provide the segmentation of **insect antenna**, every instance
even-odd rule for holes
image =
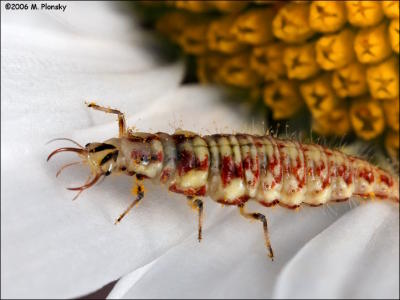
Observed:
[[[46,145],[55,141],[64,140],[69,141],[73,143],[82,149],[84,149],[84,147],[77,142],[71,139],[67,138],[55,138],[51,140],[46,143]]]

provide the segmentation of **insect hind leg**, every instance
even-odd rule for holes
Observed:
[[[189,196],[188,198],[187,196],[188,203],[192,208],[197,210],[198,212],[198,241],[201,242],[202,236],[202,228],[203,210],[203,201],[199,199],[194,199],[194,198]]]
[[[265,239],[266,247],[268,248],[269,252],[269,256],[273,262],[274,256],[269,236],[267,219],[264,214],[258,213],[250,213],[245,211],[245,204],[242,204],[238,206],[239,208],[240,214],[246,218],[258,220],[262,222],[263,224],[264,235]]]
[[[121,137],[125,135],[126,131],[126,123],[124,113],[123,113],[118,110],[100,106],[92,102],[87,104],[89,108],[92,108],[96,110],[102,111],[108,113],[116,114],[118,115],[119,131],[119,137]]]

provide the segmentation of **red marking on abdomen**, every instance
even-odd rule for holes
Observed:
[[[375,194],[376,197],[382,199],[388,199],[388,195],[384,194]]]
[[[277,205],[279,202],[280,201],[276,199],[271,202],[266,202],[260,201],[259,203],[264,206],[267,207],[271,207]]]
[[[178,164],[177,168],[179,176],[181,176],[185,174],[189,171],[193,169],[195,166],[195,158],[192,152],[186,150],[182,150],[178,155]]]
[[[288,205],[284,203],[280,202],[278,204],[283,207],[290,209],[295,209],[301,206],[299,205]]]
[[[323,205],[322,203],[317,204],[313,204],[307,203],[304,202],[305,205],[312,207],[317,207]]]
[[[374,180],[374,176],[372,171],[370,170],[362,169],[359,173],[359,177],[364,178],[370,185]]]
[[[296,166],[292,167],[292,171],[295,176],[298,183],[298,188],[302,188],[305,184],[306,178],[306,173],[304,172],[303,176],[301,179],[299,175],[299,171],[302,167],[303,169],[304,171],[305,169],[305,157],[304,159],[304,163],[303,167],[301,164],[301,161],[299,156],[297,156],[296,159]]]
[[[239,205],[243,204],[249,200],[249,197],[247,196],[244,196],[237,198],[231,201],[228,201],[224,199],[221,199],[217,200],[217,202],[225,205]]]
[[[243,178],[243,168],[241,164],[239,163],[237,164],[235,164],[235,178]]]
[[[205,196],[206,192],[206,186],[204,185],[198,188],[179,189],[177,188],[176,184],[174,184],[169,187],[170,192],[171,191],[177,193],[183,194],[187,196]]]
[[[234,176],[234,171],[235,167],[231,156],[224,156],[222,161],[221,172],[221,176],[222,182],[224,187],[228,185],[231,181],[233,176]]]
[[[222,182],[224,187],[228,185],[232,180],[233,179],[238,178],[242,178],[243,176],[243,169],[241,164],[234,164],[233,160],[231,156],[224,156],[222,161],[221,172],[221,176]]]
[[[338,202],[343,202],[348,200],[350,198],[344,198],[342,199],[336,199],[333,201]]]
[[[246,156],[243,160],[243,166],[245,170],[250,170],[251,166],[251,160],[249,156]]]
[[[274,170],[277,165],[279,164],[279,161],[274,155],[271,160],[268,160],[268,170],[274,174]]]
[[[280,165],[283,170],[284,175],[285,174],[288,174],[290,171],[291,166],[290,165],[290,158],[288,162],[287,160],[287,155],[284,153],[280,153]]]
[[[341,176],[346,183],[347,184],[349,185],[352,184],[353,180],[353,172],[351,166],[348,170],[346,167],[347,166],[342,166],[344,167],[344,171],[342,175]]]
[[[343,176],[346,170],[346,166],[342,164],[343,165],[338,166],[337,169],[337,173],[340,177],[344,177]]]
[[[331,182],[331,165],[329,164],[329,160],[328,156],[329,156],[333,154],[329,151],[330,150],[324,149],[324,154],[327,155],[326,160],[327,158],[327,164],[326,169],[327,167],[326,176],[322,183],[322,189],[324,189],[329,186],[329,185]],[[323,164],[325,168],[325,164],[323,162]]]
[[[244,170],[249,171],[253,174],[253,180],[246,183],[249,185],[253,187],[258,180],[260,175],[259,173],[260,173],[258,166],[258,158],[256,155],[256,163],[252,160],[250,156],[246,156],[243,161],[243,164]]]
[[[323,161],[321,161],[321,162],[315,169],[317,175],[320,176],[321,176],[322,172],[325,168],[325,165]]]
[[[202,170],[206,171],[208,168],[208,155],[206,155],[205,159],[201,161],[199,161],[196,157],[196,167],[197,165],[196,169],[201,170]]]
[[[385,183],[388,187],[392,187],[393,185],[393,180],[387,176],[385,175],[380,175],[380,181]]]
[[[272,157],[267,156],[268,163],[267,170],[273,175],[275,183],[272,183],[272,187],[274,187],[276,183],[280,183],[282,180],[282,176],[283,176],[281,160],[279,150],[277,149],[278,147],[275,140],[267,135],[268,142],[273,146],[273,150]],[[278,167],[278,174],[275,174],[275,168]]]

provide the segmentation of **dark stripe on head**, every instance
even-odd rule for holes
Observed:
[[[92,152],[97,152],[109,149],[113,149],[117,148],[115,146],[110,144],[102,143],[102,144],[98,146],[91,150],[89,151]]]
[[[116,150],[112,152],[107,154],[101,161],[100,164],[100,166],[104,165],[106,162],[112,158],[115,162],[118,156],[119,151],[117,150]]]

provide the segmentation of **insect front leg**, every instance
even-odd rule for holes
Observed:
[[[88,104],[88,107],[96,110],[103,111],[103,112],[116,114],[118,115],[119,131],[119,137],[121,137],[125,135],[126,131],[126,123],[124,114],[118,110],[113,109],[100,106],[92,102]]]
[[[198,212],[198,241],[201,242],[202,236],[202,228],[203,210],[203,201],[199,199],[194,199],[193,197],[189,196],[187,197],[188,203],[192,208],[197,210]]]
[[[269,252],[269,256],[273,262],[273,260],[274,256],[270,241],[268,229],[267,219],[264,214],[258,213],[249,213],[245,211],[245,204],[242,204],[238,206],[241,215],[247,218],[261,221],[263,224],[264,234],[266,246],[268,248]]]
[[[136,184],[132,191],[135,195],[136,197],[135,199],[128,207],[119,217],[115,222],[114,224],[115,224],[119,223],[122,219],[135,205],[139,203],[139,202],[144,196],[144,191],[143,180],[141,177],[137,176],[136,177]]]

